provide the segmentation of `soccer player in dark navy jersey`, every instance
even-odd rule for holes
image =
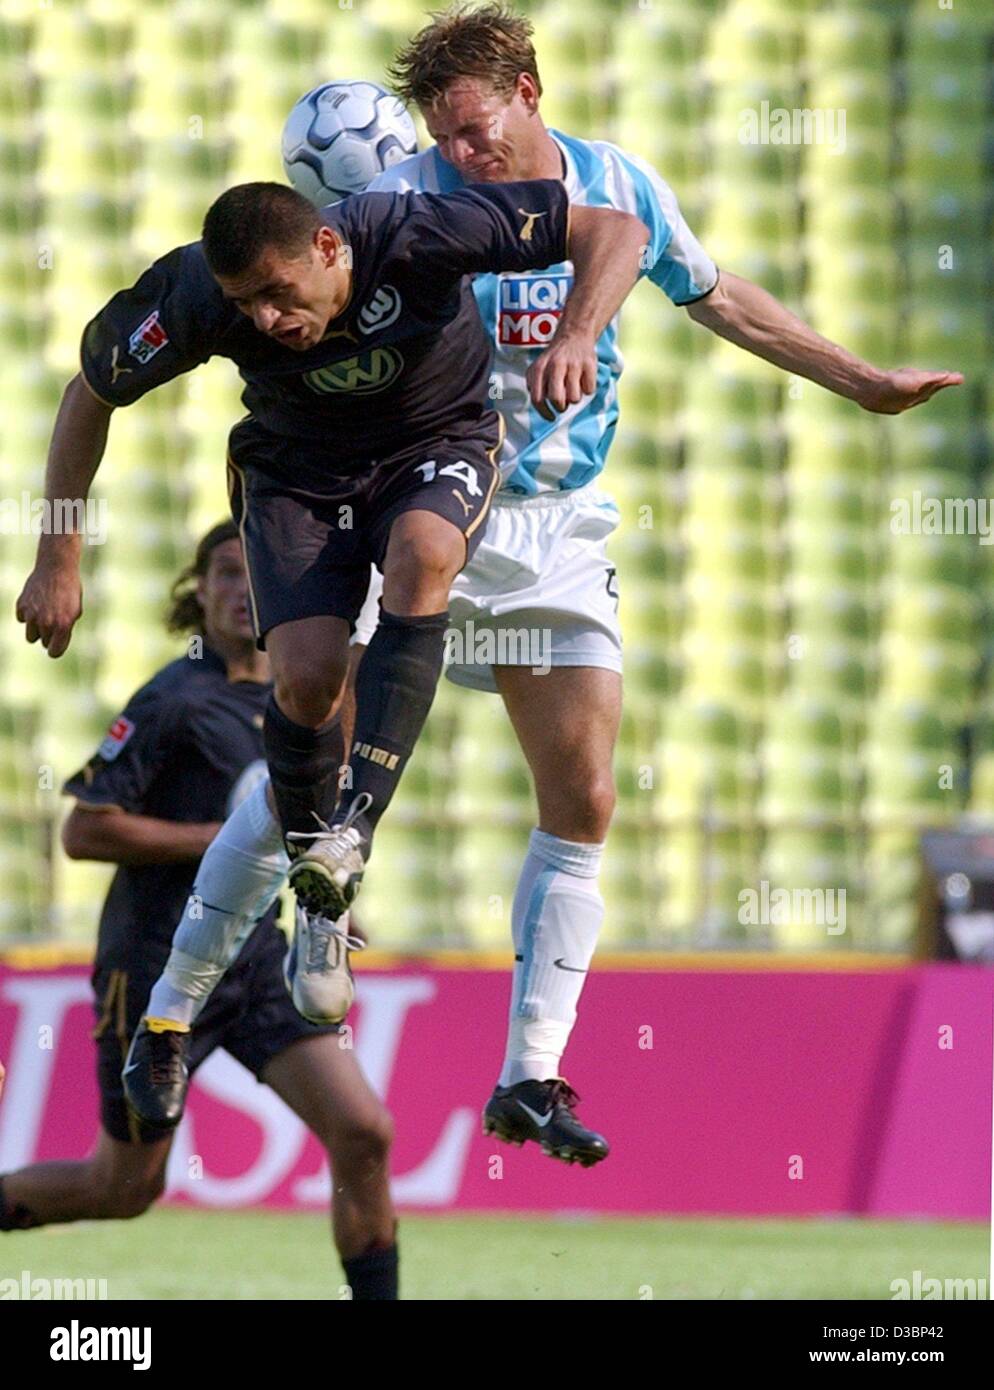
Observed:
[[[553,339],[528,373],[533,404],[545,413],[565,408],[596,387],[595,340],[637,279],[646,230],[639,218],[609,209],[570,207],[559,179],[464,188],[452,194],[367,194],[318,211],[304,197],[278,184],[247,184],[229,190],[208,210],[201,242],[172,251],[105,307],[84,331],[81,373],[62,400],[46,486],[51,497],[84,497],[102,455],[110,411],[217,354],[234,360],[246,384],[242,399],[251,414],[231,431],[229,469],[233,511],[245,543],[254,625],[271,661],[276,691],[265,712],[265,747],[277,810],[293,856],[291,879],[300,903],[293,960],[339,949],[340,921],[358,886],[374,832],[424,723],[441,669],[449,586],[476,546],[499,475],[495,459],[501,426],[487,396],[490,350],[466,276],[478,271],[525,270],[571,259],[576,277]],[[64,651],[80,608],[77,537],[40,537],[38,561],[17,606],[29,640],[41,639],[53,656]],[[371,562],[383,571],[382,618],[358,672],[356,729],[347,768],[338,714],[345,686],[349,637],[364,597]]]
[[[150,987],[169,954],[173,929],[189,898],[201,900],[206,915],[215,885],[195,876],[200,856],[235,803],[255,805],[249,788],[264,772],[262,721],[270,690],[268,661],[255,645],[241,543],[234,523],[225,522],[203,537],[193,564],[176,586],[170,624],[173,631],[193,630],[186,655],[166,666],[132,697],[87,765],[67,781],[64,790],[76,798],[62,837],[69,856],[118,863],[101,916],[93,977],[101,1130],[94,1153],[85,1161],[36,1164],[0,1178],[0,1229],[22,1229],[56,1222],[137,1216],[163,1191],[172,1130],[141,1124],[127,1106],[121,1080],[122,1061],[143,1014]],[[387,1184],[391,1118],[364,1079],[351,1049],[342,1047],[338,1027],[316,1026],[299,1017],[281,979],[285,940],[271,910],[245,918],[241,952],[182,1042],[175,1028],[149,1036],[155,1066],[161,1075],[194,1070],[220,1045],[278,1093],[327,1147],[335,1182],[333,1217],[335,1239],[355,1298],[397,1297],[395,1219]],[[268,844],[260,840],[241,868],[264,883],[285,874],[279,825],[269,816]]]

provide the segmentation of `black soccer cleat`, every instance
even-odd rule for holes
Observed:
[[[549,1080],[528,1080],[509,1087],[496,1087],[483,1112],[483,1134],[495,1134],[499,1140],[520,1146],[529,1139],[539,1143],[544,1153],[568,1163],[578,1162],[584,1167],[592,1166],[608,1156],[609,1146],[603,1136],[584,1127],[573,1112],[580,1097],[562,1077]]]
[[[142,1019],[132,1040],[122,1074],[123,1087],[128,1104],[139,1120],[156,1128],[173,1129],[182,1118],[189,1083],[188,1053],[191,1032],[172,1029],[152,1031]]]

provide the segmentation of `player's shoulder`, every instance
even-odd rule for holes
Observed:
[[[192,644],[190,651],[163,666],[134,695],[129,704],[155,711],[160,714],[178,717],[195,707],[199,701],[212,695],[227,681],[223,663],[205,648],[201,653]]]
[[[626,202],[649,196],[659,201],[675,200],[675,195],[663,175],[644,158],[611,141],[582,139],[553,129],[551,134],[565,149],[573,164],[577,178],[584,190],[587,200],[607,203]]]
[[[123,292],[123,300],[129,304],[136,296],[143,302],[155,303],[157,307],[156,318],[163,317],[168,321],[168,332],[182,341],[194,331],[199,341],[209,341],[212,333],[220,333],[238,317],[237,310],[224,296],[207,263],[200,241],[177,246],[154,261],[133,290]]]
[[[376,176],[368,186],[367,191],[393,193],[446,192],[462,186],[462,181],[455,169],[441,160],[436,146],[426,149],[397,162]]]

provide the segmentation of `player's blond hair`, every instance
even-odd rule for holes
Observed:
[[[414,103],[423,108],[431,107],[443,94],[451,82],[460,77],[475,77],[488,81],[501,96],[511,96],[520,73],[529,73],[541,94],[542,89],[532,39],[533,25],[499,0],[491,0],[481,5],[457,4],[443,11],[433,13],[430,21],[398,53],[387,71],[391,87],[405,103]]]

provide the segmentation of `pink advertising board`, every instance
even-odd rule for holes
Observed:
[[[993,973],[980,968],[937,965],[866,970],[715,969],[599,970],[591,974],[565,1072],[583,1098],[582,1115],[604,1131],[613,1145],[609,1161],[588,1172],[553,1163],[531,1147],[507,1148],[480,1134],[479,1113],[500,1068],[509,977],[504,971],[448,968],[413,961],[396,968],[363,970],[352,1021],[358,1058],[396,1117],[395,1196],[403,1207],[424,1209],[778,1215],[837,1213],[985,1220],[990,1210]],[[0,965],[0,1055],[9,1073],[0,1109],[0,1173],[34,1160],[84,1156],[95,1137],[97,1122],[89,985],[84,967],[17,971]],[[317,1209],[327,1201],[328,1177],[321,1149],[281,1101],[221,1051],[200,1069],[171,1158],[169,1199],[220,1208],[256,1204]]]

